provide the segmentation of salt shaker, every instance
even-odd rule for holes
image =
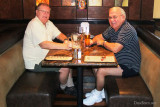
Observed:
[[[78,52],[78,59],[81,59],[81,49],[79,47],[77,54]]]

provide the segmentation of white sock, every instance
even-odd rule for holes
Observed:
[[[70,71],[67,82],[66,85],[67,83],[67,87],[71,87],[74,86],[72,75],[72,70],[70,70]]]
[[[66,88],[67,84],[60,84],[60,88],[63,90]]]

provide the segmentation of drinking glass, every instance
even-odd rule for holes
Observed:
[[[89,47],[90,45],[90,33],[85,33],[84,38],[85,43],[85,47]]]
[[[73,33],[71,36],[72,46],[73,49],[79,49],[80,47],[80,38],[78,34],[77,33]]]

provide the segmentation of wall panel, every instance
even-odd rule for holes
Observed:
[[[36,1],[35,0],[23,0],[24,16],[24,19],[31,19],[36,16],[35,15]]]
[[[141,20],[152,20],[153,18],[153,10],[154,0],[142,0],[141,10],[142,8],[141,13]],[[160,10],[159,11],[160,13]]]
[[[87,16],[87,12],[88,14],[87,9],[82,9],[84,10],[77,9],[77,19],[87,19],[88,15]]]
[[[60,30],[61,32],[67,35],[69,35],[74,32],[78,32],[77,27],[81,26],[79,25],[81,24],[55,24]],[[90,24],[90,33],[93,35],[97,35],[104,32],[107,28],[109,25],[110,24],[105,23],[107,24]]]
[[[129,19],[132,20],[140,20],[140,16],[141,6],[141,0],[129,0]]]
[[[113,7],[115,4],[115,0],[103,0],[103,6]]]
[[[66,6],[62,7],[51,7],[51,19],[76,19],[76,7],[73,7]]]
[[[0,9],[1,7],[0,12],[0,19],[14,19],[12,20],[17,19],[23,19],[23,13],[22,4],[22,0],[0,0]]]
[[[88,19],[107,19],[108,17],[108,13],[109,7],[88,7]]]
[[[50,0],[49,4],[50,2],[50,6],[61,6],[62,4],[62,0]]]

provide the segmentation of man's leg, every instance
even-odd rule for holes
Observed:
[[[96,104],[94,103],[98,103],[102,101],[102,93],[103,95],[102,90],[104,86],[104,80],[105,76],[109,75],[118,76],[122,76],[122,74],[123,70],[118,66],[118,68],[99,68],[97,72],[96,73],[97,80],[96,84],[97,88],[93,90],[92,91],[91,95],[87,97],[87,98],[83,100],[83,104],[86,105],[90,106],[91,105]]]
[[[67,82],[67,86],[69,87],[73,87],[74,85],[72,75],[72,69],[70,69],[70,70]]]
[[[76,96],[77,92],[74,86],[73,80],[72,77],[72,70],[68,68],[62,68],[59,70],[60,74],[60,82],[61,82],[60,86],[62,90],[64,90],[65,93],[68,94]]]
[[[60,78],[60,83],[64,85],[65,84],[67,83],[68,78],[70,70],[69,68],[62,68],[58,71],[60,72],[59,80]]]
[[[96,87],[98,91],[101,91],[102,90],[104,86],[104,82],[105,76],[109,75],[116,76],[122,76],[122,73],[123,71],[119,65],[117,68],[99,68],[96,77],[97,75],[97,81],[96,86],[98,87]]]

